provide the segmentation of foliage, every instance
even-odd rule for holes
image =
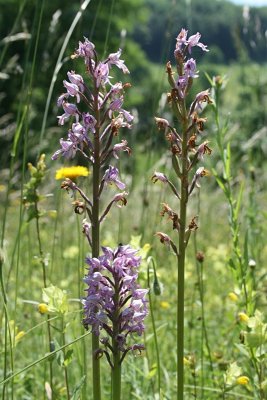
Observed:
[[[50,398],[52,383],[55,399],[91,400],[92,385],[87,373],[92,369],[91,352],[88,343],[90,334],[81,326],[82,314],[80,299],[84,294],[82,279],[87,272],[83,265],[87,252],[85,239],[80,238],[79,217],[69,208],[69,199],[61,195],[50,159],[61,133],[56,125],[56,95],[64,90],[62,80],[67,70],[74,69],[70,55],[84,35],[95,40],[102,53],[122,47],[126,63],[131,70],[131,88],[127,106],[135,116],[136,124],[130,134],[129,145],[136,150],[129,161],[118,160],[125,169],[121,179],[128,184],[130,195],[126,213],[115,207],[105,217],[107,224],[101,231],[104,246],[113,247],[130,242],[134,248],[140,248],[145,259],[140,267],[141,286],[149,287],[149,313],[144,340],[146,351],[126,357],[122,374],[123,399],[170,400],[178,395],[174,384],[176,376],[176,270],[172,252],[161,248],[153,234],[156,227],[170,236],[174,231],[159,214],[160,204],[167,195],[165,186],[152,184],[150,179],[158,168],[172,179],[170,158],[161,155],[162,138],[152,126],[155,113],[169,119],[170,112],[161,93],[167,88],[162,64],[173,57],[170,50],[178,29],[186,26],[201,31],[210,51],[198,66],[200,76],[194,87],[196,93],[207,86],[207,75],[222,83],[218,104],[219,126],[212,122],[214,110],[203,109],[202,116],[208,117],[207,128],[212,152],[207,169],[215,172],[216,178],[211,172],[205,179],[205,190],[194,189],[190,211],[198,209],[198,231],[193,232],[186,259],[185,292],[185,397],[209,400],[261,400],[267,397],[266,363],[266,244],[266,126],[266,67],[264,61],[266,45],[263,32],[267,16],[266,8],[250,8],[249,18],[243,19],[242,8],[221,0],[157,0],[91,0],[69,40],[61,62],[56,66],[58,55],[81,2],[14,0],[0,0],[0,67],[0,100],[1,104],[0,133],[1,159],[0,210],[2,226],[0,257],[1,306],[0,311],[0,397],[25,399]],[[102,390],[104,399],[109,397],[109,370],[101,359],[103,379]],[[88,186],[68,161],[60,174],[73,172],[83,192],[87,192]],[[42,125],[50,84],[54,85],[43,132]],[[45,149],[47,168],[38,168],[38,160]],[[223,130],[221,149],[216,140],[218,127]],[[32,162],[27,180],[26,164]],[[45,198],[45,209],[58,209],[45,212],[41,206]],[[245,286],[249,295],[246,303],[244,290]],[[46,296],[42,301],[42,291],[45,287]],[[175,206],[170,196],[170,207]]]

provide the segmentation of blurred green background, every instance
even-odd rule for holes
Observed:
[[[82,3],[78,1],[66,2],[59,1],[1,0],[0,31],[0,100],[1,104],[0,129],[1,163],[2,168],[8,168],[15,132],[20,122],[22,130],[28,130],[27,144],[29,161],[35,160],[37,153],[45,152],[49,155],[53,153],[57,145],[59,137],[63,136],[62,129],[58,128],[56,116],[61,112],[56,105],[56,99],[63,90],[62,82],[68,70],[75,68],[70,56],[84,35],[94,42],[103,56],[122,48],[124,58],[132,74],[127,78],[133,86],[127,97],[127,107],[133,110],[137,116],[134,135],[144,150],[151,145],[158,149],[161,144],[160,136],[154,134],[153,116],[158,112],[162,104],[161,95],[166,86],[164,68],[166,62],[173,59],[172,51],[177,34],[183,26],[189,29],[189,34],[201,32],[203,42],[208,45],[210,52],[203,55],[200,50],[194,53],[201,71],[198,83],[200,91],[209,85],[204,73],[211,75],[226,75],[229,81],[224,98],[224,111],[229,114],[233,127],[232,144],[235,149],[235,158],[239,159],[247,153],[246,158],[252,156],[255,164],[260,167],[267,153],[266,118],[266,97],[267,93],[266,58],[267,7],[249,7],[222,0],[113,0],[93,0],[89,1],[67,42],[66,49],[62,55],[62,62],[57,65],[57,60],[64,41]],[[16,143],[16,169],[20,170],[24,136],[20,134]],[[27,122],[21,118],[28,103]],[[47,98],[51,86],[51,99]]]

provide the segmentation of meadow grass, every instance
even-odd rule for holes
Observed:
[[[197,251],[204,251],[205,257],[200,278],[198,274],[200,266],[195,263],[195,247],[190,246],[186,265],[185,320],[186,341],[185,346],[186,361],[185,372],[186,398],[191,398],[195,392],[198,398],[213,399],[222,397],[223,375],[228,364],[233,361],[238,360],[244,372],[251,376],[251,366],[243,359],[238,347],[241,328],[237,313],[243,310],[242,300],[228,264],[228,260],[232,251],[229,245],[230,235],[227,220],[227,207],[221,192],[215,187],[214,178],[210,177],[206,183],[206,190],[201,192],[199,201],[201,210],[200,229],[197,238]],[[8,386],[8,393],[14,392],[14,398],[37,398],[48,378],[49,360],[40,361],[47,353],[45,316],[38,314],[38,305],[42,300],[42,275],[34,224],[23,222],[17,234],[19,238],[14,241],[14,233],[18,228],[20,192],[13,192],[8,209],[7,232],[5,243],[5,280],[8,303],[8,312],[10,327],[10,333],[13,338],[13,372],[20,372]],[[127,219],[122,215],[124,210],[115,210],[109,218],[112,229],[103,232],[105,245],[116,245],[119,229],[112,226],[112,220],[117,217],[115,213],[121,214],[120,239],[127,243],[133,234],[137,235],[142,232],[141,246],[148,242],[152,247],[150,253],[157,262],[157,274],[163,289],[160,296],[151,295],[160,354],[161,374],[161,398],[172,399],[175,395],[175,314],[176,292],[174,256],[158,246],[153,237],[155,227],[167,229],[166,224],[157,213],[164,194],[158,187],[150,185],[147,198],[155,200],[148,206],[144,205],[142,180],[140,176],[140,184],[134,188],[127,209]],[[86,249],[79,236],[79,225],[69,206],[69,198],[54,187],[54,196],[43,199],[42,208],[54,210],[41,219],[41,234],[44,250],[49,260],[47,273],[49,281],[67,292],[70,303],[65,336],[66,343],[70,343],[84,334],[81,324],[81,307],[78,301],[83,290],[81,279],[84,274],[84,260]],[[126,361],[122,378],[124,398],[158,398],[155,344],[150,318],[148,317],[146,335],[146,353],[132,362],[130,358]],[[72,392],[87,372],[85,366],[90,370],[90,355],[88,349],[89,336],[86,336],[69,347],[73,350],[73,360],[68,366],[69,387]],[[56,389],[61,399],[65,397],[64,370],[54,355],[53,367]],[[201,296],[199,289],[200,284],[204,286],[203,299],[206,327],[213,368],[211,373],[209,356],[203,333],[203,320]],[[257,306],[260,310],[264,303],[262,281],[264,267],[257,269],[258,290],[257,295]],[[62,344],[61,321],[57,317],[51,321],[53,336],[57,338],[59,349]],[[239,394],[228,393],[226,398],[254,398],[253,389],[245,391],[242,387],[237,390]],[[262,246],[256,262],[260,266],[265,257],[267,250],[262,236]],[[108,394],[108,371],[103,362],[104,385],[103,396]],[[86,380],[86,393],[83,398],[90,398],[90,382]],[[146,281],[146,265],[143,265],[141,279]],[[24,367],[36,361],[37,365],[23,372]],[[232,292],[238,293],[235,302],[227,295]],[[23,331],[18,342],[14,342],[14,336]],[[8,344],[6,357],[10,360],[11,350]],[[53,176],[53,172],[48,172],[47,176]],[[46,184],[41,191],[46,192]],[[18,242],[21,250],[18,255]]]
[[[186,258],[185,285],[185,399],[264,399],[266,394],[266,363],[265,358],[266,336],[264,320],[251,321],[249,328],[239,316],[239,312],[254,317],[256,310],[263,311],[266,307],[266,281],[265,262],[267,255],[265,235],[266,174],[256,166],[255,173],[248,170],[254,166],[252,162],[244,168],[227,153],[228,132],[233,141],[233,127],[226,113],[236,105],[238,92],[233,87],[240,68],[236,65],[231,67],[216,67],[220,71],[228,70],[229,84],[221,95],[224,102],[219,123],[209,123],[213,153],[207,169],[215,171],[202,182],[202,188],[194,194],[189,211],[199,209],[199,228],[189,246]],[[29,174],[26,170],[28,134],[30,123],[31,96],[25,104],[20,104],[9,171],[3,171],[0,195],[2,228],[1,253],[1,283],[2,303],[0,312],[1,346],[1,393],[3,399],[30,399],[49,398],[50,392],[47,383],[53,381],[54,399],[92,399],[90,335],[82,326],[82,308],[80,300],[84,292],[83,277],[86,271],[84,261],[88,251],[85,241],[80,234],[81,217],[73,213],[70,197],[61,191],[55,177],[56,167],[49,162],[51,154],[46,155],[48,169],[38,189],[41,195],[38,206],[41,213],[36,226],[36,219],[27,222],[27,213],[22,203],[24,183],[29,181]],[[150,249],[141,266],[140,281],[144,287],[150,287],[150,306],[153,310],[147,319],[144,339],[146,350],[140,355],[131,355],[125,360],[122,375],[122,399],[176,399],[176,262],[173,254],[160,246],[154,236],[156,230],[171,233],[171,229],[159,215],[160,205],[168,195],[166,189],[151,183],[153,172],[160,167],[167,172],[171,167],[171,160],[160,152],[154,136],[159,134],[152,128],[145,143],[140,143],[137,135],[133,134],[134,158],[121,162],[125,167],[122,176],[132,190],[126,210],[115,209],[108,215],[105,227],[101,232],[103,245],[113,247],[121,243],[137,243],[140,248],[148,244]],[[67,292],[68,312],[63,315],[42,315],[38,310],[39,303],[43,303],[44,268],[47,282]],[[103,399],[109,399],[110,373],[107,364],[101,359]],[[157,296],[153,288],[154,272],[148,256],[153,257],[161,290]],[[248,376],[249,384],[226,384],[226,377],[234,379],[240,375]],[[21,170],[15,170],[19,147],[22,146],[23,161]],[[48,102],[44,115],[41,139],[45,139],[46,120],[50,97],[48,92]],[[237,376],[229,368],[236,361],[242,370]],[[24,87],[32,88],[31,75],[25,77]],[[88,188],[87,178],[78,178],[82,188]],[[54,343],[49,343],[47,330],[48,321]],[[204,261],[196,260],[196,252],[203,252]],[[41,24],[42,12],[41,8],[35,17]],[[62,59],[60,56],[55,69],[55,78]],[[37,157],[41,147],[41,142],[35,151]],[[239,187],[243,181],[242,194]],[[63,57],[65,41],[62,48]]]

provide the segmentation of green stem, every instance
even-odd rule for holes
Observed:
[[[159,349],[157,335],[155,322],[154,313],[154,308],[153,306],[151,293],[150,286],[149,263],[147,269],[147,285],[149,289],[148,295],[149,299],[149,305],[150,313],[152,324],[153,335],[155,346],[157,362],[157,371],[158,387],[158,391],[160,397],[161,391],[161,370],[159,353]],[[153,266],[154,272],[155,275],[155,266],[153,258],[151,258]]]
[[[113,359],[112,378],[112,400],[121,400],[121,370],[120,355],[120,350],[115,348],[114,351]]]
[[[179,241],[179,250],[177,259],[178,263],[178,268],[177,273],[178,277],[177,300],[177,400],[184,400],[184,280],[185,264],[186,242],[185,237],[188,194],[188,166],[187,143],[187,136],[188,120],[186,110],[185,101],[182,105],[183,111],[183,123],[182,146],[182,173],[181,180],[180,203],[180,218]]]
[[[207,351],[208,355],[211,373],[212,377],[213,385],[215,385],[215,380],[213,366],[212,362],[211,351],[209,343],[206,325],[205,313],[204,300],[204,293],[203,272],[203,262],[201,262],[198,271],[199,290],[201,305],[201,312],[202,330],[205,341]],[[204,377],[204,365],[202,365],[202,371]]]
[[[97,122],[95,127],[96,131],[94,137],[94,153],[93,176],[93,195],[92,218],[92,257],[99,257],[100,245],[99,230],[100,232],[99,213],[100,205],[99,196],[100,174],[100,115],[98,107],[98,90],[99,89],[95,88],[94,105],[95,115]],[[100,370],[100,363],[99,359],[95,357],[96,352],[99,348],[99,337],[92,333],[92,359],[93,381],[93,400],[101,400]]]
[[[251,362],[254,367],[256,374],[258,378],[258,389],[259,398],[263,400],[265,399],[265,395],[264,390],[262,387],[262,375],[261,366],[261,362],[257,360],[256,356],[255,358],[254,350],[252,349],[250,349]],[[255,388],[256,389],[257,391],[257,388]]]
[[[205,343],[208,355],[213,384],[215,386],[215,381],[214,372],[211,354],[211,351],[208,338],[208,334],[206,326],[206,320],[204,302],[204,292],[203,269],[204,265],[203,261],[198,261],[196,256],[196,268],[198,284],[199,295],[201,304],[201,320],[202,324],[201,341],[201,375],[202,385],[201,383],[202,388],[201,392],[202,400],[204,397],[204,351],[203,344],[205,338]],[[194,247],[195,257],[197,254],[198,249],[197,246],[197,231],[194,234]],[[197,199],[198,203],[197,210],[197,215],[200,215],[200,192],[199,189],[197,193],[198,197]]]
[[[185,229],[183,229],[180,222],[179,252],[178,259],[178,279],[177,302],[177,400],[183,400],[184,386],[184,328],[184,281],[185,259],[185,245],[184,243]],[[182,216],[184,222],[185,221],[186,215],[186,209],[184,201],[183,203],[183,207],[179,208]]]
[[[3,256],[4,255],[0,254],[0,280],[2,295],[4,306],[4,357],[4,364],[3,368],[4,372],[4,380],[7,376],[7,353],[8,333],[8,324],[7,303],[7,299],[4,282],[3,275],[3,267],[4,261]],[[2,399],[5,399],[6,387],[4,383],[2,390]]]
[[[67,400],[70,400],[71,396],[70,395],[69,385],[68,374],[67,366],[64,364],[64,373],[66,389],[67,396]],[[63,346],[67,345],[66,344],[65,335],[65,328],[64,319],[64,315],[62,315],[61,321],[62,327],[61,325],[62,333],[62,342]],[[64,347],[62,351],[63,351],[64,358],[64,362],[65,362],[66,356],[66,352],[65,347]]]
[[[42,267],[43,279],[43,283],[45,289],[47,286],[46,265],[45,266],[44,256],[41,239],[39,220],[39,213],[38,204],[36,201],[35,205],[36,215],[36,229],[39,253]],[[49,353],[51,350],[52,337],[51,330],[51,325],[49,320],[50,316],[48,314],[47,317],[47,327],[48,343]],[[52,361],[50,361],[49,364],[49,381],[51,389],[52,397],[53,400],[53,372]]]
[[[112,400],[121,400],[121,371],[120,350],[118,344],[117,337],[119,333],[119,318],[120,314],[119,299],[119,291],[120,281],[116,279],[115,284],[114,292],[115,290],[114,299],[114,310],[115,308],[113,323],[113,335],[112,340],[113,356],[112,379]]]

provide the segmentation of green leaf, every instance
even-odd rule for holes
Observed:
[[[243,355],[249,359],[251,358],[251,356],[249,352],[246,347],[242,344],[235,344],[235,345],[238,349],[242,355]]]
[[[172,157],[172,164],[177,176],[180,177],[181,177],[181,172],[179,164],[177,157],[173,154]]]
[[[245,335],[245,342],[248,347],[252,348],[256,348],[263,345],[263,338],[261,334],[260,333],[252,332],[246,332]]]
[[[64,355],[63,350],[61,350],[56,353],[56,360],[58,365],[62,367],[64,364]],[[55,338],[54,342],[55,346],[55,350],[59,349],[61,347],[57,340]]]
[[[146,377],[147,379],[151,379],[152,378],[156,375],[157,371],[157,366],[155,365],[153,365],[150,370]]]
[[[227,198],[229,197],[229,193],[227,188],[224,182],[225,180],[220,177],[219,176],[216,170],[214,169],[212,169],[212,172],[219,186],[223,191]]]
[[[71,362],[73,358],[73,349],[69,349],[66,353],[65,355],[64,362],[64,366],[68,366]]]
[[[224,150],[224,154],[225,170],[225,179],[227,179],[229,181],[231,178],[231,151],[230,142],[228,142],[226,150]]]
[[[244,184],[242,181],[240,188],[236,204],[234,211],[234,218],[237,220],[239,213],[240,209],[243,196],[244,188]]]
[[[15,157],[17,150],[17,148],[20,137],[24,122],[24,120],[26,116],[28,111],[28,107],[26,106],[24,106],[24,110],[21,118],[20,123],[17,129],[16,130],[14,139],[13,144],[13,146],[11,152],[11,157]]]
[[[207,72],[204,72],[204,74],[208,81],[211,86],[213,86],[213,80]]]
[[[225,383],[227,386],[232,385],[236,382],[236,378],[242,374],[242,370],[241,369],[237,364],[238,363],[234,362],[229,365],[225,374],[224,375],[224,379]]]
[[[234,270],[236,270],[236,266],[232,258],[231,257],[228,261],[228,264],[230,267],[231,268]]]
[[[133,248],[138,249],[140,248],[141,244],[140,245],[141,241],[142,235],[132,235],[131,237],[130,244]]]
[[[62,290],[59,288],[55,286],[52,285],[43,289],[43,301],[48,304],[48,307],[49,313],[57,313],[64,314],[69,311],[68,310],[68,300],[67,298],[66,291]]]
[[[247,269],[249,263],[248,248],[248,231],[246,231],[244,245],[244,252],[243,250],[244,259],[245,269]]]

